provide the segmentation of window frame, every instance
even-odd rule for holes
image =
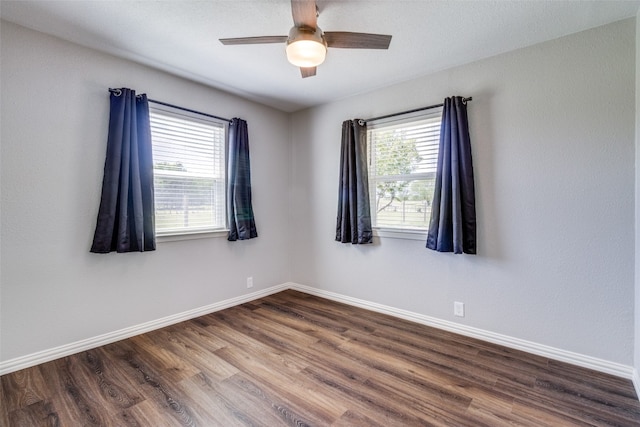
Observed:
[[[222,189],[222,207],[213,204],[214,208],[222,209],[222,213],[223,223],[222,227],[211,227],[191,230],[187,229],[159,232],[157,228],[157,217],[155,226],[156,242],[165,242],[208,238],[217,237],[227,237],[229,229],[227,214],[227,209],[228,157],[228,142],[229,122],[223,119],[214,117],[210,115],[187,109],[162,103],[156,103],[149,101],[149,109],[150,119],[156,112],[161,115],[163,114],[180,118],[188,121],[212,124],[222,129],[222,147],[223,152],[222,156],[219,160],[223,178]],[[155,186],[155,166],[154,169],[154,215],[157,215],[156,205],[157,201]],[[156,152],[156,146],[154,142],[154,133],[152,129],[151,133],[152,147],[152,153]],[[214,140],[211,144],[217,144]],[[154,165],[156,159],[154,154]]]
[[[441,121],[443,106],[438,106],[433,108],[396,115],[380,119],[367,123],[367,159],[369,168],[368,175],[371,210],[371,216],[372,228],[374,237],[390,238],[412,240],[419,240],[424,241],[427,237],[429,220],[425,228],[399,227],[394,227],[386,225],[382,226],[377,225],[377,213],[375,204],[377,183],[380,181],[380,175],[375,174],[374,161],[375,163],[375,152],[371,137],[371,133],[377,129],[382,129],[406,124],[410,126],[411,122],[417,122],[423,120],[431,120],[437,118],[439,124]],[[422,179],[426,180],[432,178],[435,182],[436,170],[432,172],[424,172],[407,174],[391,175],[386,176],[383,180],[394,181],[407,180]],[[438,133],[436,145],[439,151],[440,129],[438,125]]]

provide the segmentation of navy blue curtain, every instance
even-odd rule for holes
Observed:
[[[228,236],[228,241],[244,240],[258,237],[252,205],[249,149],[248,130],[246,121],[238,118],[233,118],[229,127],[228,160],[228,175],[227,198],[229,231]]]
[[[344,243],[361,244],[372,243],[373,236],[371,222],[368,177],[366,136],[367,132],[366,123],[358,120],[348,120],[342,123],[342,133],[338,206],[336,232],[335,240]]]
[[[474,176],[466,104],[462,97],[445,98],[442,119],[435,190],[426,247],[441,252],[476,254],[476,222]]]
[[[136,95],[134,90],[123,88],[111,91],[108,139],[100,206],[91,252],[97,253],[145,251],[156,250],[155,234],[154,197],[152,151],[148,101],[146,95]]]

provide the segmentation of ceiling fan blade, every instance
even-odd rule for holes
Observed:
[[[302,77],[303,78],[311,77],[316,75],[316,71],[317,67],[300,67],[300,69]]]
[[[388,49],[392,36],[389,35],[349,32],[332,32],[325,32],[324,35],[328,47],[337,48],[384,49]]]
[[[222,44],[227,45],[236,45],[257,44],[278,43],[282,43],[287,42],[288,36],[262,36],[258,37],[251,37],[231,38],[219,39]]]
[[[315,0],[291,0],[292,14],[295,27],[307,27],[315,30],[317,26],[317,9]]]

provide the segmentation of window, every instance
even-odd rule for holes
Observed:
[[[413,232],[423,234],[428,230],[435,184],[435,176],[437,167],[442,108],[436,108],[377,121],[368,124],[368,132],[369,180],[371,204],[372,224],[378,235],[384,235],[385,230],[395,233],[395,237],[406,237]]]
[[[225,178],[226,136],[228,123],[220,120],[183,111],[169,107],[152,104],[150,108],[150,118],[153,152],[155,199],[155,226],[157,236],[163,236],[221,231],[226,229]]]

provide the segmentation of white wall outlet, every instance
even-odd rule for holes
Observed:
[[[460,317],[464,317],[464,303],[462,302],[454,302],[454,315]]]
[[[246,281],[247,288],[252,288],[253,286],[253,277],[248,277]]]

